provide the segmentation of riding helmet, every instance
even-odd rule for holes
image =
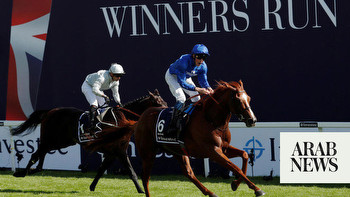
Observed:
[[[201,44],[196,44],[193,48],[191,53],[194,54],[204,54],[209,56],[210,55],[208,49],[205,45]]]
[[[112,63],[110,68],[109,71],[109,72],[113,74],[124,75],[125,73],[123,68],[120,64],[116,63]]]

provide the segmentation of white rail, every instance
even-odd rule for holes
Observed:
[[[350,122],[320,122],[308,121],[305,121],[301,122],[257,122],[254,128],[306,128],[310,127],[327,128],[350,128]],[[230,122],[229,125],[230,128],[244,128],[246,127],[244,123],[240,122]]]

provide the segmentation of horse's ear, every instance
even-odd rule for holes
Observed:
[[[155,89],[154,91],[154,95],[160,96],[158,89]]]
[[[149,95],[153,97],[154,97],[154,94],[152,92],[148,91]]]
[[[242,80],[239,80],[239,82],[240,86],[244,89]]]

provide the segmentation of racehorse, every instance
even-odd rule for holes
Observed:
[[[74,108],[62,107],[64,108],[56,108],[49,110],[40,110],[33,112],[27,120],[19,126],[11,131],[12,135],[26,134],[32,132],[41,123],[40,138],[40,143],[36,152],[31,157],[25,169],[14,173],[14,176],[21,177],[41,171],[45,156],[49,151],[63,148],[74,145],[78,143],[84,148],[87,144],[87,142],[80,142],[78,136],[78,120],[84,111]],[[113,107],[110,114],[105,116],[104,122],[113,122],[113,116],[117,118],[118,122],[118,126],[133,124],[132,120],[136,120],[139,118],[136,114],[140,114],[150,107],[163,106],[168,106],[159,94],[158,90],[155,90],[154,93],[148,92],[150,94],[125,104],[123,109],[127,111],[123,113],[118,107]],[[104,159],[98,170],[98,172],[90,186],[90,190],[94,191],[98,181],[105,171],[113,162],[117,158],[127,169],[130,177],[134,183],[139,193],[144,193],[137,181],[137,176],[126,153],[131,136],[125,136],[115,141],[114,142],[119,149],[112,149],[108,146],[103,146],[97,151],[103,153]],[[116,127],[114,126],[105,127],[102,132],[116,129]],[[30,167],[35,164],[39,159],[39,163],[35,169],[31,170]]]
[[[208,158],[233,172],[239,178],[231,183],[232,190],[235,191],[241,182],[245,181],[249,188],[254,189],[256,197],[266,194],[246,177],[247,167],[248,155],[245,151],[237,149],[230,145],[231,135],[228,126],[232,114],[234,114],[249,127],[255,126],[256,118],[250,106],[250,98],[244,89],[242,81],[236,82],[228,82],[220,81],[213,94],[203,98],[195,104],[196,106],[190,117],[189,121],[184,128],[183,135],[184,145],[174,144],[157,143],[155,133],[158,116],[162,109],[160,108],[149,108],[143,113],[138,121],[134,126],[129,127],[134,130],[135,143],[142,160],[142,180],[145,191],[147,197],[150,196],[149,187],[149,182],[151,171],[155,158],[156,154],[159,149],[172,153],[179,162],[184,174],[199,188],[204,195],[216,196],[213,192],[207,189],[195,176],[189,161],[189,156],[200,158]],[[240,157],[243,159],[242,170],[234,164],[228,158]]]

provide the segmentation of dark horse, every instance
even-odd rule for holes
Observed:
[[[142,180],[146,195],[150,197],[149,186],[149,182],[151,171],[158,148],[171,153],[179,162],[184,174],[201,190],[204,195],[216,196],[213,192],[207,189],[195,176],[189,161],[189,156],[200,158],[208,158],[233,172],[239,179],[232,182],[231,186],[234,192],[242,181],[246,182],[249,188],[254,189],[256,197],[266,194],[246,177],[248,155],[245,151],[237,149],[230,145],[231,135],[228,126],[232,114],[234,114],[249,127],[255,126],[256,118],[250,106],[250,98],[244,89],[242,81],[236,82],[227,82],[219,81],[217,87],[212,95],[203,98],[196,104],[197,106],[193,112],[188,123],[184,128],[183,135],[185,150],[179,145],[175,144],[162,144],[156,143],[155,134],[156,121],[162,108],[149,108],[143,113],[137,123],[133,126],[136,146],[142,159]],[[243,160],[242,170],[234,164],[228,158],[241,157]]]
[[[86,143],[80,143],[78,137],[78,130],[77,132],[79,118],[84,111],[74,108],[56,108],[49,110],[40,110],[33,112],[27,120],[19,126],[11,131],[12,135],[17,135],[32,132],[41,123],[40,142],[38,149],[31,157],[25,169],[14,173],[14,176],[21,177],[41,171],[45,156],[49,151],[63,148],[74,145],[77,143],[81,144],[83,148],[88,144]],[[105,171],[113,162],[117,158],[127,169],[130,177],[133,181],[139,193],[144,193],[137,181],[137,176],[126,153],[129,143],[131,135],[129,136],[125,136],[114,142],[119,149],[112,149],[108,146],[103,146],[97,151],[103,153],[105,158],[99,168],[94,180],[90,186],[90,190],[94,191],[98,181]],[[150,107],[167,106],[166,102],[160,97],[158,90],[153,93],[149,92],[149,95],[140,98],[129,103],[125,104],[124,108],[129,110],[123,113],[117,106],[113,108],[112,112],[117,118],[119,126],[133,124],[128,120],[136,120],[140,117],[134,114],[140,114]],[[104,121],[113,123],[113,119],[112,114],[106,115]],[[116,127],[111,126],[104,129],[99,133],[116,129]],[[31,170],[30,167],[35,164],[39,159],[39,163],[35,169]]]

